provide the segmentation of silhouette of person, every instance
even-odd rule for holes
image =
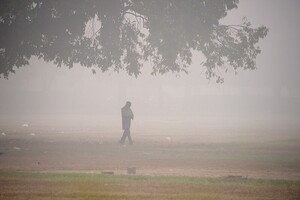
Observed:
[[[129,144],[133,144],[132,139],[130,134],[130,130],[131,120],[133,120],[134,116],[132,111],[130,107],[131,107],[131,102],[129,101],[127,101],[124,107],[123,106],[121,110],[122,120],[122,128],[124,131],[122,137],[120,141],[120,144],[124,144],[126,137],[128,137],[129,143]]]

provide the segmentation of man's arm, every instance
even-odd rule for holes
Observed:
[[[130,108],[131,119],[133,120],[134,119],[134,115],[131,109]]]

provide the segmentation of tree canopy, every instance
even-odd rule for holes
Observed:
[[[0,5],[0,76],[6,78],[9,74],[14,72],[14,68],[29,64],[29,58],[35,56],[48,62],[53,61],[57,66],[65,65],[71,67],[76,63],[86,67],[100,68],[103,72],[111,69],[116,71],[124,70],[130,75],[138,76],[141,72],[142,65],[147,61],[151,61],[152,67],[152,74],[163,74],[169,72],[187,72],[192,60],[193,51],[201,52],[205,59],[200,65],[204,68],[207,79],[214,77],[217,82],[223,82],[223,78],[218,71],[232,69],[256,69],[255,59],[260,52],[258,44],[259,40],[267,35],[268,29],[264,26],[253,28],[250,22],[245,17],[239,25],[231,25],[221,24],[220,20],[226,16],[229,11],[238,7],[238,0],[91,0],[1,0]]]

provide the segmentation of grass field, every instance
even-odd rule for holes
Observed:
[[[110,199],[114,200],[123,199],[154,199],[158,200],[173,199],[238,199],[300,199],[300,181],[248,179],[241,179],[209,178],[178,177],[162,176],[136,176],[114,175],[107,175],[75,173],[41,173],[19,172],[0,172],[0,196],[2,200],[11,199],[69,199]]]
[[[300,199],[300,135],[298,131],[290,131],[253,128],[249,129],[238,128],[216,129],[204,129],[202,125],[186,126],[177,122],[173,123],[168,123],[155,126],[138,125],[131,131],[135,144],[123,146],[117,143],[121,135],[119,128],[112,126],[96,126],[70,125],[64,124],[52,126],[38,124],[26,126],[1,125],[0,146],[0,199]],[[137,174],[132,176],[127,175],[126,168],[132,166],[137,168]],[[115,175],[100,175],[104,171],[112,171]]]

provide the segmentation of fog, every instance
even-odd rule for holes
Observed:
[[[30,60],[30,65],[16,69],[16,73],[10,75],[8,80],[0,78],[0,115],[2,123],[9,121],[17,121],[21,123],[29,123],[35,120],[58,120],[75,119],[81,121],[93,121],[101,126],[101,120],[110,121],[117,126],[121,126],[120,110],[128,99],[132,104],[132,109],[135,115],[133,125],[147,123],[151,125],[171,122],[189,125],[203,124],[211,127],[220,129],[224,127],[254,127],[275,128],[299,130],[300,126],[300,78],[299,58],[300,46],[299,38],[300,33],[299,14],[300,4],[298,0],[281,1],[283,0],[247,1],[240,1],[239,8],[233,11],[223,20],[223,24],[235,24],[240,23],[243,16],[247,17],[255,27],[262,24],[267,26],[269,30],[268,36],[259,43],[262,51],[257,60],[257,69],[253,71],[239,71],[237,75],[232,71],[223,75],[226,81],[222,84],[218,84],[213,80],[207,80],[200,65],[202,58],[200,54],[194,53],[193,62],[189,70],[189,74],[173,74],[150,76],[151,63],[145,63],[141,75],[137,78],[128,75],[124,72],[117,73],[112,71],[104,73],[96,69],[97,74],[93,74],[91,69],[76,65],[70,69],[64,66],[60,68],[53,64],[34,58]]]

